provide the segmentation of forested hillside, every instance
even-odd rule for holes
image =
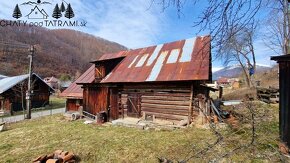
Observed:
[[[68,74],[74,77],[76,73],[83,72],[89,65],[89,61],[96,59],[105,53],[115,52],[126,49],[124,46],[106,40],[101,38],[98,38],[88,34],[72,30],[50,30],[38,27],[0,27],[0,74],[9,76],[22,74],[27,72],[29,60],[27,57],[29,53],[27,48],[21,48],[13,44],[20,44],[35,45],[36,49],[34,60],[34,70],[43,77],[55,75],[57,78],[63,74]],[[9,45],[4,43],[9,42]]]

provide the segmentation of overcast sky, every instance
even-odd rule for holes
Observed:
[[[151,0],[66,0],[67,3],[71,3],[75,16],[74,20],[83,20],[87,21],[87,27],[73,27],[73,29],[88,33],[123,45],[131,49],[144,47],[194,37],[198,34],[198,29],[192,27],[205,5],[203,4],[194,5],[188,0],[183,9],[181,14],[179,16],[175,8],[171,7],[163,11],[160,5],[151,5]],[[15,5],[18,3],[23,16],[20,20],[26,20],[26,16],[33,6],[25,5],[19,5],[30,0],[19,0],[7,1],[1,0],[0,3],[1,8],[0,13],[0,18],[5,19],[10,19],[15,20],[12,16]],[[255,43],[257,57],[260,64],[269,65],[273,64],[270,60],[269,56],[274,55],[272,51],[265,47],[263,42],[258,39]],[[61,0],[45,0],[53,5],[40,5],[39,8],[44,9],[51,19],[51,16],[56,3],[61,3]],[[221,62],[217,60],[214,60],[214,70],[222,66]],[[199,33],[199,35],[203,35],[208,34],[205,32],[203,33]],[[32,2],[36,2],[36,0],[31,0]]]

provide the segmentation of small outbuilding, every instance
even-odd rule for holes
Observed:
[[[0,80],[0,111],[8,114],[12,114],[15,112],[24,110],[26,107],[26,93],[28,84],[28,80],[29,76],[28,74],[24,75],[10,77],[7,77]],[[53,93],[53,89],[42,80],[38,75],[34,74],[32,76],[32,91],[33,89],[32,98],[32,107],[35,108],[43,107],[49,104],[49,98],[52,91]]]
[[[61,89],[60,88],[60,80],[52,76],[53,77],[48,77],[44,78],[44,81],[51,87],[55,90]]]
[[[68,88],[63,91],[60,95],[60,96],[65,98],[67,99],[66,104],[66,111],[79,111],[80,107],[83,106],[83,87],[82,89],[81,85],[77,85],[77,83],[92,83],[95,79],[95,65],[92,65],[91,67],[74,82],[68,86]]]

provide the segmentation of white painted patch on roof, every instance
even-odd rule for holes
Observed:
[[[152,69],[151,73],[150,74],[146,80],[147,81],[155,81],[160,73],[164,63],[164,61],[168,53],[168,51],[165,51],[161,53],[157,60],[157,61]]]
[[[149,66],[154,62],[158,55],[163,46],[163,44],[159,45],[155,48],[155,49],[148,61],[146,65],[147,66]]]
[[[131,68],[136,61],[139,56],[140,55],[137,55],[128,67],[129,68]]]
[[[5,79],[0,80],[0,94],[1,94],[14,86],[21,82],[29,77],[29,75],[27,74],[25,75],[18,76],[3,78]]]
[[[137,63],[135,67],[142,67],[147,59],[149,55],[150,54],[146,54],[142,56],[138,63]]]
[[[172,50],[169,57],[167,61],[168,65],[170,63],[176,63],[178,59],[180,51],[180,49],[176,49]]]
[[[183,52],[179,61],[180,62],[190,62],[192,58],[192,53],[195,45],[196,39],[197,38],[190,38],[192,39],[187,39],[185,42],[185,44],[183,48]]]
[[[104,81],[108,79],[112,74],[112,72],[111,72],[101,81]]]

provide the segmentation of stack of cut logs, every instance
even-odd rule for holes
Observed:
[[[270,87],[271,88],[266,88],[258,87],[257,90],[257,95],[259,99],[260,100],[267,103],[278,103],[279,101],[279,89]]]
[[[76,162],[75,158],[76,160],[74,153],[66,151],[58,150],[55,151],[55,152],[48,155],[44,155],[40,156],[32,161],[34,162],[32,163],[74,163]]]

